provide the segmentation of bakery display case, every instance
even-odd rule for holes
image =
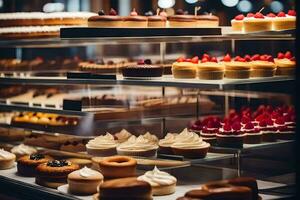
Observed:
[[[0,32],[0,178],[1,186],[0,197],[13,197],[17,199],[158,199],[199,199],[230,198],[225,195],[237,195],[236,199],[286,199],[295,197],[295,157],[293,150],[295,143],[296,118],[294,93],[295,77],[295,27],[283,27],[276,20],[276,29],[266,26],[267,30],[256,30],[251,17],[238,15],[232,22],[232,28],[215,26],[216,16],[196,15],[181,25],[183,17],[178,10],[171,19],[161,16],[144,17],[134,13],[123,20],[112,9],[107,16],[104,12],[86,14],[77,19],[79,24],[66,24],[69,15],[65,13],[58,23],[60,32],[55,31],[55,37],[23,38],[18,31],[9,37],[4,30]],[[281,20],[294,20],[295,12],[286,13]],[[213,27],[202,27],[199,20],[208,20]],[[49,25],[48,15],[43,16],[41,26]],[[136,28],[145,23],[145,18],[149,28]],[[15,23],[13,18],[5,22]],[[42,16],[32,13],[33,18]],[[125,22],[127,28],[119,26]],[[255,18],[262,19],[258,13]],[[188,28],[181,27],[188,24]]]

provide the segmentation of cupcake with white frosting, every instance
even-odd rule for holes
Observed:
[[[69,192],[73,194],[84,195],[91,195],[97,193],[97,187],[101,184],[103,183],[103,179],[104,179],[103,175],[99,172],[86,167],[82,168],[82,169],[74,171],[68,175]]]
[[[150,133],[151,132],[147,132],[142,136],[149,141],[151,143],[157,145],[159,140],[155,135]]]
[[[114,138],[114,136],[109,133],[106,133],[106,135],[99,136],[89,141],[86,145],[86,147],[88,154],[95,156],[107,156],[116,155],[117,153],[116,151],[117,143]]]
[[[16,155],[17,158],[19,158],[25,155],[29,155],[37,153],[37,150],[33,147],[22,144],[19,145],[15,146],[11,149],[11,152]]]
[[[178,136],[178,134],[174,133],[168,133],[163,139],[159,140],[159,144],[158,142],[159,147],[159,151],[162,153],[169,154],[173,154],[171,146],[175,141],[176,136]]]
[[[9,169],[13,167],[14,165],[14,161],[15,163],[16,158],[15,154],[9,152],[2,149],[0,149],[0,170]]]
[[[151,171],[147,171],[144,175],[140,176],[137,178],[138,180],[147,182],[151,185],[152,189],[152,195],[157,196],[168,195],[174,193],[177,181],[176,177],[173,176],[166,172],[161,171],[155,166],[153,170]]]
[[[174,143],[171,146],[172,150],[174,154],[183,156],[187,158],[203,158],[206,156],[210,146],[210,144],[202,140],[202,138],[197,134],[193,132],[190,132],[186,129],[184,129],[176,138]]]
[[[158,145],[152,143],[141,135],[138,137],[132,136],[125,142],[121,144],[117,147],[117,151],[119,155],[137,156],[150,157],[155,156],[158,148]]]
[[[120,143],[122,143],[128,140],[132,135],[132,134],[125,129],[122,129],[121,131],[115,134],[116,139],[117,137],[117,142]]]

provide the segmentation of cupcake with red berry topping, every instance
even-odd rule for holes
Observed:
[[[187,59],[182,57],[177,59],[172,65],[172,73],[174,77],[174,78],[181,79],[191,79],[196,78],[197,67],[199,60],[198,56],[196,56],[191,59],[187,58]]]
[[[196,132],[194,133],[200,134],[201,131],[203,127],[203,125],[200,119],[199,119],[195,121],[191,123],[190,123],[189,127],[189,131]]]
[[[277,67],[276,74],[276,75],[283,76],[293,76],[295,75],[296,67],[296,63],[295,58],[290,51],[288,51],[285,53],[279,52],[277,56],[278,57],[274,59],[274,61]]]
[[[217,142],[218,146],[232,148],[242,148],[243,146],[243,142],[245,134],[243,133],[241,124],[238,122],[234,122],[232,125],[228,123],[225,123],[223,127],[221,128],[219,133],[216,134]]]
[[[221,125],[220,122],[221,121],[216,120],[218,119],[212,118],[206,123],[208,124],[204,125],[200,133],[200,135],[204,141],[205,141],[211,144],[215,144],[216,142],[216,136],[219,132],[219,129]]]
[[[254,14],[255,15],[249,13],[245,19],[244,20],[244,29],[246,33],[264,31],[271,31],[272,29],[272,20],[262,14],[263,13],[258,12]]]
[[[295,135],[294,129],[288,126],[285,121],[284,117],[280,117],[276,119],[274,125],[275,123],[275,126],[277,130],[277,138],[280,139],[285,140],[289,140],[294,139]]]
[[[275,73],[276,69],[276,65],[275,65],[273,57],[270,55],[265,54],[263,55],[255,54],[257,55],[252,56],[251,59],[251,66],[252,70],[251,73],[251,77],[273,77]]]
[[[262,135],[262,140],[265,142],[272,142],[276,141],[276,135],[277,129],[274,125],[273,120],[271,118],[267,118],[262,120],[258,123],[258,124],[257,128],[261,131]]]
[[[248,122],[243,128],[243,131],[245,135],[244,139],[244,143],[247,144],[258,144],[262,142],[262,132],[257,128],[256,128],[252,122]]]
[[[219,62],[218,61],[216,57],[212,57],[207,54],[204,54],[201,60],[197,66],[197,75],[199,79],[206,80],[216,80],[223,79],[224,75],[225,67],[223,63]]]
[[[250,78],[251,67],[250,60],[251,62],[251,58],[248,54],[244,57],[236,56],[233,61],[228,53],[227,55],[224,56],[223,61],[223,62],[225,66],[225,76],[226,78],[239,79],[245,79]]]
[[[232,18],[231,22],[232,30],[235,32],[243,32],[244,30],[244,20],[245,16],[242,14],[237,15],[233,20]]]
[[[284,30],[295,29],[296,27],[296,11],[294,10],[289,10],[287,14],[283,12],[279,12],[275,18],[274,17],[272,21],[273,23],[273,30]]]

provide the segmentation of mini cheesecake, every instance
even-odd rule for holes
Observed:
[[[289,10],[287,14],[283,12],[279,12],[276,17],[273,17],[272,20],[273,30],[277,30],[276,31],[280,30],[284,30],[295,29],[296,27],[296,14],[295,10]]]
[[[244,22],[244,31],[247,33],[255,32],[266,31],[271,31],[272,29],[272,20],[266,17],[262,14],[260,13],[256,13],[256,14],[252,16],[251,14],[249,17],[249,15],[243,20]]]
[[[241,15],[238,15],[233,19],[231,21],[232,30],[235,32],[243,32],[244,30],[244,20],[245,16],[243,14],[239,14]]]
[[[104,11],[102,10],[98,12],[98,16],[93,16],[89,18],[88,19],[88,27],[103,27],[107,28],[118,27],[122,27],[123,25],[123,19],[122,17],[117,15],[117,12],[113,9],[111,9],[109,13],[109,15],[105,15]]]
[[[199,60],[200,59],[196,56],[191,59],[187,58],[178,58],[172,65],[172,73],[174,78],[179,79],[192,79],[196,78],[197,67]]]
[[[251,69],[251,65],[249,61],[250,61],[251,57],[248,55],[247,55],[243,58],[244,57],[236,56],[233,61],[228,53],[227,55],[225,55],[223,59],[223,63],[225,66],[225,76],[226,78],[237,79],[245,79],[250,78]]]
[[[278,52],[277,58],[274,59],[275,65],[277,66],[276,75],[283,76],[295,76],[296,72],[296,64],[295,57],[293,57],[292,53],[288,51],[288,52],[284,53],[286,54],[280,52],[279,54]]]
[[[232,125],[228,123],[225,123],[223,127],[221,128],[219,133],[216,134],[218,146],[232,148],[242,148],[243,146],[243,142],[245,135],[241,130],[242,128],[239,122],[234,122]]]
[[[223,79],[224,75],[224,71],[225,67],[223,63],[219,63],[216,58],[217,57],[212,57],[206,54],[204,54],[201,60],[197,66],[197,76],[199,79],[206,80],[218,80]]]

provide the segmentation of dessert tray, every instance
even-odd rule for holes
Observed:
[[[79,27],[74,27],[72,28],[62,28],[60,31],[60,38],[83,38],[106,37],[144,37],[165,36],[190,36],[213,35],[221,35],[221,27],[215,28],[101,28]]]

